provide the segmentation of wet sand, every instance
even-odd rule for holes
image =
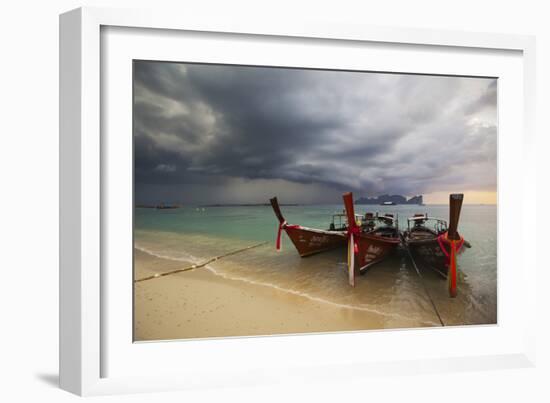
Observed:
[[[268,287],[225,278],[214,274],[206,268],[199,268],[194,270],[135,283],[135,304],[134,335],[135,341],[191,338],[217,337],[322,332],[384,328],[385,318],[375,313],[340,307],[313,300]],[[135,249],[135,279],[188,266],[185,262],[169,260],[156,257]],[[404,322],[402,326],[410,326],[413,324]]]

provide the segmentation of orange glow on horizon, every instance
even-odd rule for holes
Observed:
[[[463,191],[464,195],[464,204],[490,204],[495,205],[497,202],[497,191]],[[453,192],[451,191],[447,192],[436,192],[423,195],[423,200],[425,204],[448,204],[449,200],[449,194]]]

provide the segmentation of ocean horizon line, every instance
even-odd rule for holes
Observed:
[[[263,202],[257,203],[197,203],[165,202],[161,202],[157,203],[136,203],[135,208],[155,208],[164,206],[169,207],[176,207],[180,208],[189,207],[197,207],[201,208],[206,207],[212,208],[213,207],[259,207],[263,206],[267,207],[271,207],[271,204]],[[393,204],[389,205],[377,204],[373,204],[355,203],[356,206],[378,206],[385,207],[408,206],[406,207],[415,206],[445,206],[449,203],[434,203],[412,204]],[[344,205],[340,202],[329,203],[325,202],[316,202],[314,203],[279,203],[280,206],[327,206]],[[470,203],[464,202],[463,205],[467,205],[478,206],[482,205],[491,206],[496,206],[498,203]]]

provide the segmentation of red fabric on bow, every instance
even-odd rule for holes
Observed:
[[[353,238],[353,242],[354,252],[356,254],[359,252],[358,247],[357,241],[356,240],[359,235],[361,231],[360,227],[353,225],[348,228],[348,230],[347,234],[348,238]]]
[[[437,237],[437,240],[439,244],[440,248],[445,255],[447,260],[447,264],[448,266],[451,262],[451,255],[447,250],[444,245],[446,244],[451,245],[454,243],[456,247],[455,253],[459,253],[464,244],[464,239],[461,235],[459,240],[453,241],[449,240],[447,232],[445,232]]]
[[[276,250],[280,252],[282,245],[282,230],[285,229],[297,229],[301,227],[298,225],[291,225],[286,223],[288,222],[284,221],[279,224],[277,236],[276,241]]]
[[[355,256],[360,251],[358,250],[357,237],[360,235],[361,229],[353,223],[351,223],[348,228],[347,234],[348,238],[348,271],[349,283],[351,286],[355,286]],[[352,245],[352,247],[349,246]]]
[[[461,235],[459,240],[452,240],[448,238],[448,233],[446,232],[438,236],[437,240],[441,249],[446,256],[447,264],[449,268],[447,276],[448,282],[449,293],[451,297],[456,297],[457,293],[457,267],[456,256],[460,251],[464,243],[464,239]],[[444,246],[444,244],[448,244],[450,248],[450,254]]]
[[[280,222],[278,229],[278,231],[276,241],[276,250],[279,251],[281,250],[281,241],[282,231],[285,227],[287,224],[286,220],[282,222]]]

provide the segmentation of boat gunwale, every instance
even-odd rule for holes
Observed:
[[[345,238],[347,238],[346,230],[337,231],[325,230],[318,229],[306,227],[299,225],[298,227],[294,227],[290,224],[286,224],[283,228],[287,231],[291,230],[292,231],[301,231],[299,230],[328,235],[333,235]]]

